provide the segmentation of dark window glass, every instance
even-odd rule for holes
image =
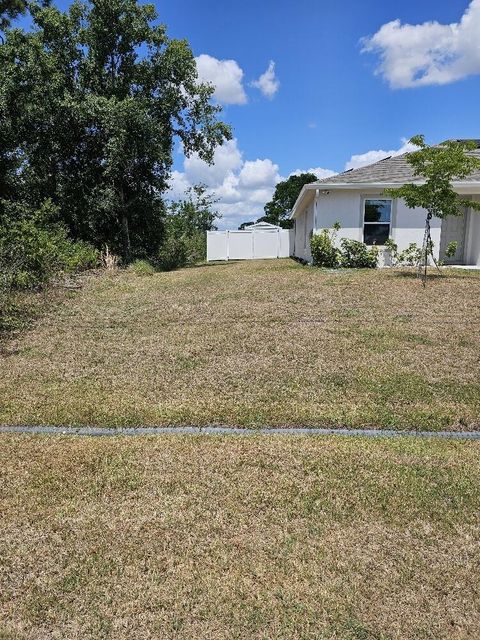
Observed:
[[[365,222],[391,222],[391,200],[381,200],[365,200]]]
[[[365,244],[370,245],[384,245],[385,241],[389,238],[390,226],[389,224],[364,224],[364,240]]]

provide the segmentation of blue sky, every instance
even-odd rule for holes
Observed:
[[[297,170],[318,169],[319,176],[380,158],[383,154],[404,148],[404,140],[414,134],[423,132],[430,143],[449,138],[480,137],[479,108],[480,84],[480,0],[403,0],[344,0],[341,4],[322,0],[245,0],[236,3],[213,0],[156,0],[159,19],[167,25],[169,36],[188,39],[198,60],[201,76],[218,84],[217,98],[224,106],[223,118],[233,126],[235,141],[218,152],[214,168],[207,168],[195,158],[185,163],[181,153],[176,153],[173,192],[178,197],[187,185],[202,180],[221,198],[220,209],[225,216],[223,226],[232,226],[262,214],[263,205],[271,196],[275,183]],[[273,61],[275,69],[259,80]],[[67,7],[68,1],[58,2],[56,6]]]

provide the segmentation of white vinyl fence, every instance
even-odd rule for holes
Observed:
[[[293,242],[293,230],[287,230],[264,223],[260,223],[244,230],[220,231],[207,232],[207,261],[262,259],[268,259],[288,257],[291,255],[291,242]]]

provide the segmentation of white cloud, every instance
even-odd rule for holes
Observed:
[[[480,73],[480,48],[479,44],[480,22],[480,0],[472,0],[459,22],[450,24],[440,24],[437,20],[417,25],[404,24],[398,19],[385,24],[372,36],[362,39],[363,51],[378,53],[380,57],[380,63],[376,71],[387,80],[392,88],[403,88],[427,85],[438,85],[450,83],[468,76]]]
[[[387,157],[401,155],[401,154],[413,151],[417,148],[404,138],[403,139],[400,148],[393,150],[371,150],[361,154],[352,155],[350,159],[345,166],[345,170],[356,169],[379,161]]]
[[[262,160],[258,159],[254,161],[247,161],[245,162],[239,175],[239,185],[248,189],[257,189],[267,184],[268,185],[274,184],[278,175],[278,171],[279,167],[267,158]]]
[[[275,71],[275,61],[270,61],[266,71],[256,80],[251,83],[251,86],[259,89],[264,96],[270,99],[272,99],[278,91],[280,87],[280,83],[276,76]]]
[[[241,105],[247,103],[247,97],[243,85],[243,80],[244,72],[235,60],[221,60],[206,54],[202,54],[195,58],[197,66],[199,81],[212,83],[215,87],[214,97],[220,102],[227,104],[236,104]]]
[[[187,178],[185,173],[175,170],[174,170],[171,177],[170,182],[170,189],[168,193],[168,197],[173,200],[182,199],[184,196],[187,190],[191,185],[191,184]]]
[[[241,168],[243,163],[241,151],[238,148],[236,140],[231,140],[216,148],[212,166],[201,160],[196,153],[184,160],[184,167],[185,173],[191,182],[196,183],[202,182],[212,187],[217,187],[221,185],[228,174]]]
[[[310,168],[305,170],[297,169],[289,175],[300,175],[304,173],[311,173],[317,176],[318,180],[319,179],[327,178],[337,174],[338,173],[332,170],[318,167],[316,168]]]
[[[182,198],[187,188],[192,185],[202,182],[208,186],[210,193],[220,199],[215,208],[222,214],[223,218],[217,225],[222,228],[236,228],[242,222],[255,219],[263,215],[263,207],[272,197],[276,184],[282,179],[279,173],[279,167],[269,159],[244,160],[236,140],[231,140],[215,150],[214,165],[209,166],[195,155],[190,158],[185,158],[183,171],[172,171],[171,189],[167,196],[174,199]]]

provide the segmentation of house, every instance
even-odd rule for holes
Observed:
[[[338,237],[358,240],[381,248],[387,238],[391,238],[402,252],[411,242],[421,246],[423,241],[426,213],[424,209],[409,209],[403,201],[390,198],[384,195],[384,189],[398,187],[406,183],[422,182],[414,174],[404,154],[386,158],[371,165],[348,171],[304,186],[292,211],[291,217],[294,221],[293,256],[311,262],[310,239],[312,235],[339,222],[341,226]],[[480,266],[480,213],[467,207],[460,217],[450,216],[443,220],[434,217],[431,222],[431,235],[434,246],[434,256],[448,264]],[[468,199],[480,200],[480,169],[465,179],[453,183],[455,191]],[[445,249],[453,241],[457,242],[457,252],[453,258],[445,258]],[[471,152],[480,158],[480,142],[478,148]],[[381,263],[387,259],[381,250]]]

